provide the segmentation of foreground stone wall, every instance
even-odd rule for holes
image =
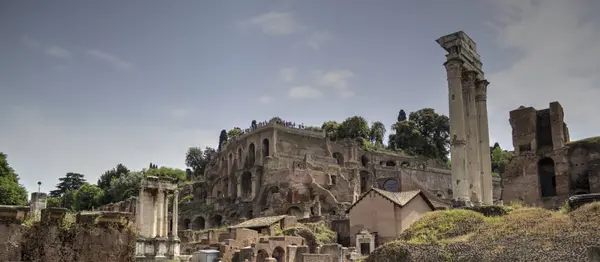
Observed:
[[[67,209],[55,208],[43,209],[41,213],[41,221],[32,221],[29,212],[29,206],[0,206],[0,235],[3,239],[0,243],[0,261],[76,261],[80,262],[89,261],[135,261],[135,243],[136,237],[131,225],[131,214],[120,212],[83,212],[76,215],[67,213]]]

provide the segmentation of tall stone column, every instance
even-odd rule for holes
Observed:
[[[155,189],[157,190],[151,194],[152,204],[151,213],[152,219],[152,223],[151,237],[156,237],[158,232],[157,233],[158,223],[157,225],[158,217],[158,212],[157,214],[158,206],[158,196],[160,193],[159,189]]]
[[[179,191],[177,190],[175,190],[173,199],[172,218],[172,226],[171,235],[173,238],[174,239],[178,239],[178,205]]]
[[[447,78],[449,90],[449,104],[451,147],[451,154],[453,202],[453,206],[457,207],[462,206],[471,205],[469,198],[469,180],[466,171],[466,136],[464,118],[464,110],[462,86],[462,73],[463,61],[458,58],[450,58],[444,65],[447,71]]]
[[[156,208],[155,212],[156,222],[156,237],[162,237],[163,227],[163,220],[164,214],[163,216],[164,204],[164,190],[159,188],[157,194],[155,198],[156,202]]]
[[[135,215],[136,222],[136,226],[137,232],[140,232],[142,236],[147,236],[148,232],[147,232],[145,227],[143,227],[144,223],[144,218],[145,213],[143,202],[145,199],[144,191],[144,187],[140,187],[139,193],[136,205],[136,217]]]
[[[465,116],[466,124],[465,122],[467,145],[467,174],[470,181],[469,185],[471,202],[477,205],[480,205],[482,201],[480,163],[481,158],[479,154],[479,146],[478,117],[475,98],[476,94],[475,89],[475,83],[477,75],[477,72],[473,71],[465,71],[463,77],[463,93]]]
[[[478,121],[479,143],[479,151],[481,159],[480,162],[481,183],[482,191],[482,198],[483,204],[488,205],[493,204],[493,187],[491,167],[490,150],[489,132],[487,108],[487,87],[490,83],[486,80],[482,80],[476,82],[476,101]]]
[[[164,204],[163,221],[163,228],[162,237],[167,237],[169,232],[169,224],[168,213],[169,208],[168,195],[166,191],[165,191],[163,200]]]

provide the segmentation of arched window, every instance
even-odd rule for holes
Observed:
[[[364,155],[361,158],[361,162],[363,167],[365,167],[369,164],[370,160],[369,160],[368,156]]]
[[[256,155],[255,149],[255,145],[252,143],[251,143],[248,148],[248,164],[251,166],[255,164],[255,153]]]
[[[266,138],[265,138],[262,143],[262,147],[263,157],[266,157],[270,155],[269,144],[269,140]]]
[[[201,230],[205,229],[205,220],[202,216],[198,216],[200,217],[195,218],[193,224],[193,229],[197,230]]]
[[[538,169],[540,189],[541,197],[552,197],[557,195],[556,188],[556,176],[555,172],[554,161],[550,158],[542,158],[538,163]]]
[[[396,179],[389,179],[385,181],[383,185],[383,189],[390,192],[398,192],[398,183]]]
[[[211,221],[211,227],[216,228],[221,227],[222,225],[222,216],[220,215],[214,215]]]
[[[252,175],[250,172],[246,171],[242,174],[241,179],[241,183],[242,197],[245,198],[250,197],[252,194]]]

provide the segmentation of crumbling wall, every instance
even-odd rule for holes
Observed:
[[[41,221],[31,221],[27,211],[29,207],[5,206],[0,206],[0,235],[3,239],[0,243],[0,261],[126,261],[135,261],[135,245],[136,237],[131,225],[132,214],[120,212],[83,212],[76,215],[67,213],[67,209],[55,208],[42,209]]]

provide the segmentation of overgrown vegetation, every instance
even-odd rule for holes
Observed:
[[[585,261],[585,252],[587,247],[595,245],[600,241],[600,232],[596,229],[600,228],[600,203],[588,204],[568,213],[563,211],[552,211],[540,208],[516,206],[507,209],[508,213],[502,216],[487,217],[477,212],[469,210],[457,210],[437,211],[429,213],[416,222],[396,240],[377,249],[369,256],[366,262],[418,261],[562,261]]]
[[[336,232],[332,230],[323,222],[317,222],[315,223],[299,223],[294,227],[290,227],[283,230],[283,235],[290,236],[300,236],[305,238],[309,242],[314,241],[314,244],[320,245],[332,243],[336,243],[337,237]]]

